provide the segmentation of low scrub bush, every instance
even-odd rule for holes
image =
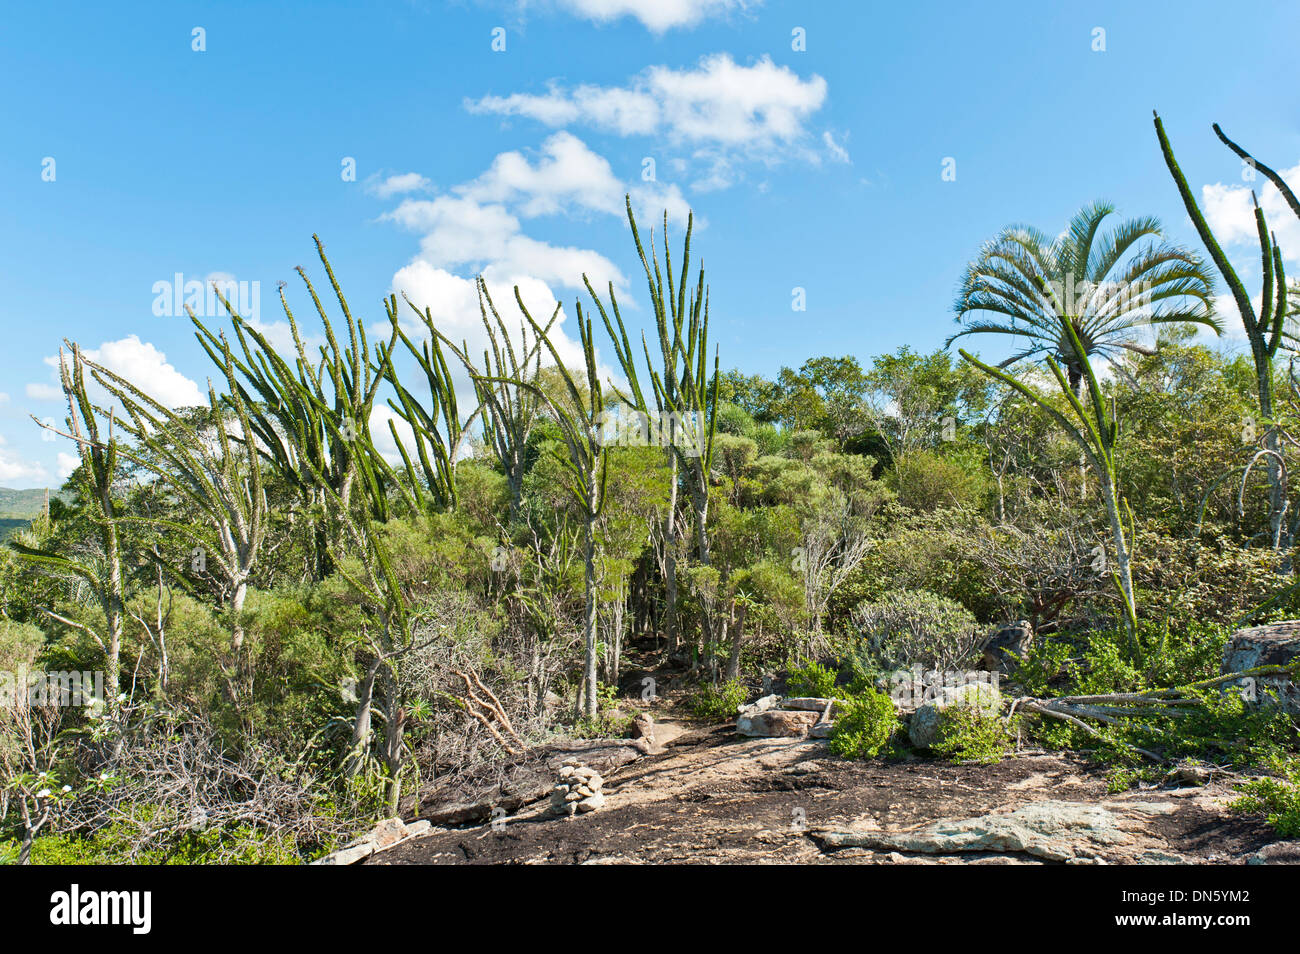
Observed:
[[[842,702],[843,708],[836,720],[829,742],[829,749],[833,754],[846,759],[865,759],[874,757],[884,748],[901,725],[890,696],[870,688]]]
[[[1015,738],[1015,726],[1008,720],[975,700],[965,700],[952,705],[943,710],[936,731],[937,738],[931,749],[938,755],[952,762],[974,762],[988,764],[997,762],[1013,749]]]
[[[860,603],[852,612],[853,623],[885,669],[904,668],[918,664],[927,669],[965,669],[975,658],[981,639],[981,633],[973,614],[959,603],[931,592],[903,590],[885,594],[880,600]]]
[[[1279,777],[1265,777],[1249,781],[1239,787],[1240,797],[1230,804],[1230,808],[1234,811],[1245,814],[1261,814],[1282,838],[1300,838],[1300,762],[1293,761],[1278,764]]]
[[[748,699],[748,688],[738,680],[733,680],[714,685],[706,685],[695,692],[689,702],[689,709],[699,718],[714,721],[727,721],[735,718],[738,709]]]
[[[790,668],[786,683],[787,695],[794,697],[814,697],[823,698],[834,697],[836,690],[836,672],[814,661],[807,661],[804,663]]]

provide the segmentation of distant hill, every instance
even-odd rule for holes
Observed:
[[[42,489],[29,489],[21,490],[0,488],[0,518],[21,518],[29,521],[43,511],[46,490]],[[50,493],[53,498],[59,496],[58,491],[51,488]]]
[[[26,527],[30,521],[44,511],[45,489],[33,489],[19,490],[0,487],[0,541],[4,541],[15,532]],[[58,491],[50,489],[51,499],[61,496]]]

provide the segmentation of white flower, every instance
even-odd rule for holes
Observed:
[[[72,791],[72,787],[69,785],[64,785],[61,792],[68,793]]]
[[[48,798],[51,793],[50,789],[45,788],[37,792],[36,797],[40,799]]]

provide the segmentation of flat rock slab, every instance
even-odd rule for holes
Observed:
[[[838,714],[842,704],[839,700],[830,698],[808,697],[793,697],[785,699],[779,703],[779,708],[789,710],[811,711],[821,714],[825,712],[828,706],[833,705],[831,712],[831,719]]]
[[[997,812],[961,820],[942,820],[907,831],[823,831],[813,835],[826,849],[859,848],[928,855],[947,855],[973,853],[1001,853],[1024,854],[1054,862],[1075,863],[1104,863],[1110,859],[1134,863],[1178,863],[1185,859],[1144,845],[1141,836],[1142,821],[1104,804],[1044,800],[1028,803],[1008,812]],[[1145,802],[1124,806],[1129,812],[1150,816],[1174,812],[1174,804]]]

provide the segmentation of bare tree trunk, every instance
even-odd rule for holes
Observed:
[[[731,636],[731,650],[726,671],[726,680],[731,681],[739,679],[740,673],[741,649],[744,624],[747,613],[747,606],[743,604],[736,607]]]
[[[1136,633],[1136,607],[1131,574],[1131,560],[1119,508],[1119,502],[1117,492],[1108,474],[1102,473],[1102,489],[1106,505],[1113,541],[1116,551],[1116,568],[1122,597],[1126,603],[1124,609],[1126,626],[1132,647],[1135,651],[1139,650]]]
[[[371,664],[359,689],[356,715],[354,721],[350,750],[345,765],[345,773],[350,776],[358,775],[364,762],[365,747],[371,733],[372,712],[375,680],[384,660],[377,657]]]

